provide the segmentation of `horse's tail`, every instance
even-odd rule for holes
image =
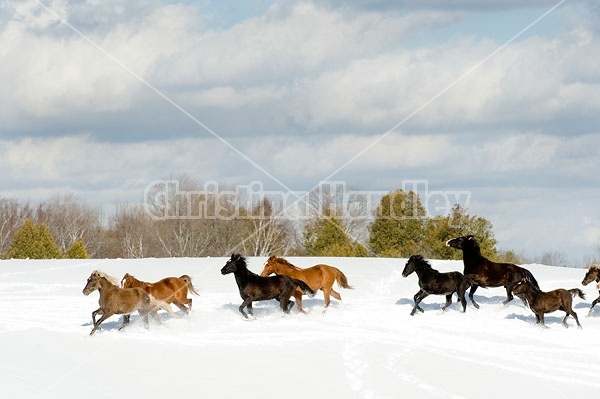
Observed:
[[[312,290],[304,281],[297,279],[292,279],[293,282],[302,290],[304,294],[307,294],[310,298],[314,297],[316,293],[316,291]]]
[[[148,295],[150,300],[150,303],[152,311],[157,311],[158,309],[162,309],[166,311],[170,316],[175,317],[179,317],[172,310],[170,306],[170,304],[165,301],[157,299],[151,295]]]
[[[191,281],[191,277],[187,275],[183,275],[178,278],[185,282],[189,291],[195,295],[199,296],[200,295],[196,290]]]
[[[570,294],[574,296],[578,296],[582,299],[585,299],[585,295],[581,289],[575,288],[573,289],[568,290],[568,292],[572,293]]]
[[[348,282],[347,278],[344,273],[340,270],[334,267],[335,273],[335,277],[337,284],[341,287],[345,289],[353,289],[353,287],[348,284]]]
[[[537,281],[533,275],[530,271],[524,268],[522,268],[523,271],[525,275],[525,280],[530,283],[538,289],[540,289],[539,285]]]

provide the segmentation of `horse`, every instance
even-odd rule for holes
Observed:
[[[586,286],[593,281],[600,282],[600,265],[592,265],[588,270],[585,275],[582,281],[582,285]],[[587,316],[591,315],[594,307],[600,300],[600,295],[592,303],[589,311]],[[600,289],[600,284],[599,283],[598,288]],[[599,295],[600,291],[599,289]]]
[[[523,295],[527,298],[527,302],[530,308],[536,316],[537,323],[545,327],[544,318],[544,314],[559,310],[563,310],[566,314],[562,323],[567,329],[568,327],[566,320],[570,314],[575,319],[578,327],[582,328],[576,313],[572,308],[572,296],[578,295],[580,298],[585,299],[585,295],[580,289],[576,288],[568,290],[562,288],[547,292],[543,292],[529,281],[521,281],[514,286],[513,291],[516,294]]]
[[[442,273],[432,268],[430,264],[420,255],[412,255],[408,260],[402,273],[402,277],[407,277],[415,271],[418,276],[418,282],[420,289],[414,297],[414,306],[410,314],[412,317],[417,310],[425,312],[419,305],[422,300],[430,294],[446,296],[446,302],[442,309],[443,312],[452,302],[452,296],[455,291],[461,303],[464,313],[466,309],[465,291],[471,286],[462,273],[456,271],[452,272]]]
[[[121,281],[121,286],[124,288],[140,287],[155,298],[170,303],[174,304],[186,314],[188,314],[192,307],[192,299],[187,297],[189,291],[195,295],[199,295],[191,283],[191,278],[187,275],[183,275],[179,277],[168,277],[154,283],[150,283],[138,280],[133,276],[126,272]],[[184,306],[184,304],[189,306]]]
[[[525,268],[509,263],[500,263],[492,261],[482,256],[479,245],[473,235],[469,235],[451,239],[446,242],[446,246],[462,250],[464,267],[463,274],[471,285],[469,293],[469,298],[475,308],[479,309],[479,305],[474,301],[473,296],[478,287],[497,287],[504,286],[508,297],[503,302],[504,306],[513,299],[512,291],[515,285],[522,281],[528,281],[535,287],[539,289],[539,285],[531,272]]]
[[[335,281],[341,287],[347,289],[354,289],[348,283],[347,277],[338,268],[324,264],[320,264],[304,269],[295,266],[282,257],[270,256],[266,262],[263,270],[260,275],[265,277],[271,274],[284,275],[304,281],[313,291],[323,290],[325,309],[330,305],[330,295],[341,302],[341,295],[332,288]],[[302,307],[302,291],[297,289],[294,294],[299,311],[305,313]]]
[[[92,272],[82,292],[87,296],[97,289],[100,295],[99,300],[99,308],[92,312],[93,328],[90,333],[92,336],[100,326],[103,321],[115,314],[125,314],[123,324],[120,329],[124,328],[129,322],[129,315],[137,310],[142,318],[147,329],[149,325],[148,320],[148,314],[152,314],[154,318],[161,322],[156,315],[158,308],[164,309],[173,316],[176,316],[165,302],[157,300],[140,288],[120,288],[116,279],[98,270]],[[96,321],[96,316],[100,314],[102,316]]]
[[[307,284],[300,280],[291,278],[287,276],[280,276],[262,277],[248,270],[245,258],[239,254],[232,254],[230,259],[226,263],[220,271],[222,275],[233,273],[237,283],[240,295],[243,301],[239,308],[240,313],[247,319],[254,319],[252,304],[253,301],[276,299],[280,302],[280,307],[285,313],[289,313],[294,304],[289,300],[297,286],[305,293],[312,297],[316,292],[311,289]],[[243,311],[246,306],[248,314]]]

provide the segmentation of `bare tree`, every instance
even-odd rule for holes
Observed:
[[[0,254],[5,253],[8,249],[15,231],[22,226],[26,219],[32,217],[33,212],[29,204],[20,204],[16,199],[0,198]]]
[[[547,251],[542,254],[538,262],[542,264],[547,265],[566,267],[568,266],[568,260],[567,255],[563,253],[558,251]]]
[[[92,208],[85,203],[85,201],[72,194],[56,195],[49,200],[38,205],[35,216],[37,223],[43,223],[47,225],[62,254],[76,241],[82,239],[86,244],[86,248],[91,257],[95,257],[99,243],[99,236],[102,229],[101,222],[101,212],[97,209]]]
[[[119,257],[130,258],[140,258],[154,256],[157,254],[156,247],[156,241],[152,232],[153,222],[146,213],[142,205],[118,204],[114,217],[111,222],[111,227],[113,242],[111,250],[117,252]]]
[[[284,219],[280,212],[274,211],[273,205],[267,198],[263,198],[252,210],[247,219],[248,225],[248,235],[244,240],[244,249],[246,254],[253,256],[268,256],[274,254],[283,255],[287,255],[292,245],[291,236],[291,231],[293,228],[291,221]]]

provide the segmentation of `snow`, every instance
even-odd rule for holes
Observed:
[[[430,296],[421,303],[425,312],[409,316],[418,287],[416,274],[404,278],[400,275],[406,259],[348,258],[289,258],[292,263],[305,268],[320,262],[336,266],[346,274],[354,290],[339,289],[344,302],[333,300],[331,307],[323,314],[323,293],[303,301],[309,315],[300,315],[294,308],[289,315],[282,314],[276,301],[255,302],[255,321],[245,321],[237,309],[241,302],[233,275],[222,276],[219,272],[227,258],[80,260],[0,260],[0,378],[3,398],[118,398],[129,397],[160,398],[193,395],[197,397],[294,398],[317,397],[344,398],[513,398],[528,397],[559,398],[596,395],[600,387],[600,307],[586,318],[591,301],[599,295],[595,286],[580,287],[585,270],[533,265],[523,265],[533,272],[543,290],[582,287],[588,299],[574,299],[574,305],[584,329],[576,329],[574,319],[568,318],[570,329],[561,326],[563,311],[546,315],[547,330],[536,326],[532,312],[517,299],[504,307],[501,303],[505,296],[504,288],[479,289],[476,294],[481,310],[469,304],[464,314],[456,302],[441,314],[444,296]],[[155,281],[164,277],[189,274],[201,295],[194,296],[191,316],[174,319],[161,312],[162,325],[152,321],[147,331],[140,322],[118,332],[122,320],[115,315],[102,324],[103,330],[90,337],[92,311],[97,308],[98,292],[86,297],[81,293],[88,276],[97,268],[120,279],[127,271],[144,281]],[[430,261],[439,271],[462,270],[462,261]],[[266,258],[248,258],[249,269],[259,273]]]

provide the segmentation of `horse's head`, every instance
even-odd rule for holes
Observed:
[[[246,261],[244,257],[239,254],[232,254],[230,259],[229,259],[221,270],[222,275],[230,274],[242,269],[242,268],[246,268]]]
[[[83,294],[87,296],[88,295],[92,292],[100,288],[101,287],[100,282],[100,274],[96,271],[94,271],[87,280],[87,283],[83,290]]]
[[[463,236],[451,239],[446,242],[446,246],[461,250],[477,245],[477,243],[474,236],[472,235],[466,235],[468,236]]]
[[[408,260],[403,270],[402,274],[403,278],[408,276],[416,270],[418,266],[426,262],[422,256],[420,255],[412,255]]]
[[[133,281],[134,277],[128,273],[126,273],[123,277],[120,283],[122,289],[123,288],[131,288],[133,285]]]
[[[276,256],[270,256],[266,262],[265,263],[263,270],[260,275],[263,277],[266,277],[272,274],[276,273],[277,267],[277,260]]]
[[[598,265],[592,265],[588,270],[582,281],[582,285],[586,285],[593,281],[595,281],[599,282],[600,280],[600,266]]]

